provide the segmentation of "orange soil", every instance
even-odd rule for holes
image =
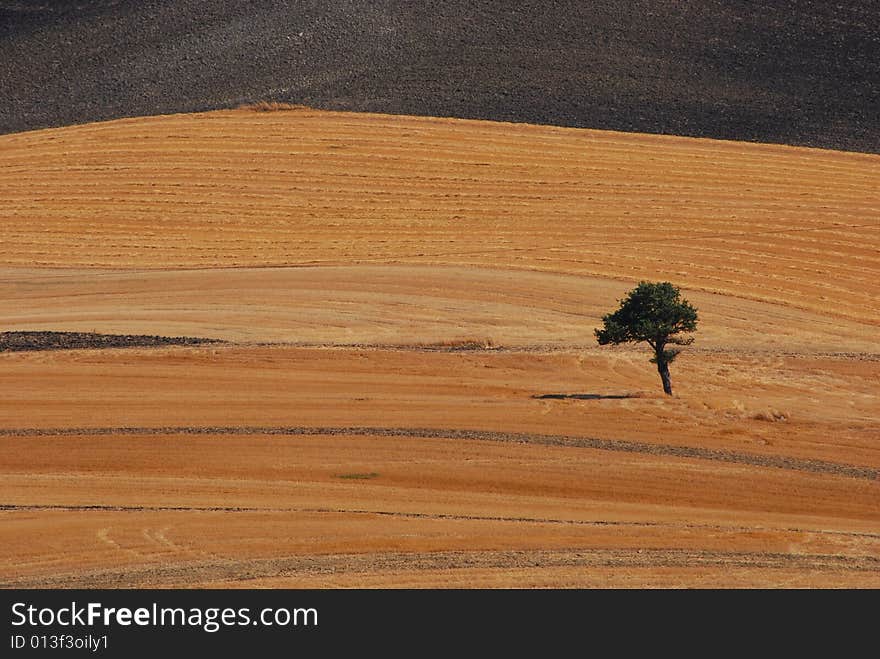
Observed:
[[[1,354],[0,366],[0,586],[454,587],[880,587],[880,414],[877,328],[880,323],[880,157],[859,154],[521,125],[302,111],[266,113],[230,112],[130,120],[0,137],[0,298],[4,330],[42,329],[205,336],[233,342],[223,346]],[[639,278],[674,280],[701,312],[697,340],[673,366],[674,398],[663,396],[644,347],[598,348],[591,334],[601,317]],[[476,342],[490,350],[442,352],[460,342]]]

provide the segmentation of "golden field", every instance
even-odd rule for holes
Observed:
[[[134,119],[0,136],[0,329],[204,336],[226,343],[186,347],[0,353],[0,585],[38,587],[880,587],[880,350],[880,156],[789,147],[474,121],[297,110],[271,112],[233,111]],[[674,397],[665,397],[645,346],[599,348],[591,331],[641,279],[673,281],[701,313],[696,340],[672,366]]]

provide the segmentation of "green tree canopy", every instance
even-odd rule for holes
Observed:
[[[655,283],[643,281],[620,302],[620,307],[612,313],[603,316],[603,328],[595,330],[595,335],[600,345],[634,342],[647,342],[654,351],[654,357],[651,361],[657,365],[665,393],[672,394],[668,366],[680,351],[676,349],[667,349],[668,345],[687,345],[693,342],[693,337],[683,337],[682,333],[695,332],[697,324],[697,310],[687,301],[681,298],[680,290],[668,282]]]

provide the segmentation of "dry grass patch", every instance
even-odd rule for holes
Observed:
[[[751,416],[754,420],[770,422],[784,422],[790,420],[790,414],[784,411],[782,411],[777,409],[761,410]]]
[[[338,474],[337,478],[349,480],[369,480],[373,479],[378,478],[379,474],[375,472],[355,472],[351,473]]]
[[[414,348],[425,350],[452,351],[462,351],[491,350],[500,347],[489,338],[481,338],[467,337],[431,342],[419,342],[412,344]]]

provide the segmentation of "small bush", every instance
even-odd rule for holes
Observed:
[[[483,338],[467,337],[463,338],[452,339],[429,343],[417,343],[416,347],[426,350],[448,351],[493,350],[496,346],[492,340],[488,338]]]
[[[788,421],[790,416],[788,413],[774,409],[768,409],[770,410],[760,411],[751,416],[755,420],[769,422],[781,422]]]
[[[239,105],[237,109],[242,110],[258,112],[296,111],[308,110],[312,109],[307,106],[299,104],[295,104],[273,101],[264,101],[266,100],[253,103]]]

